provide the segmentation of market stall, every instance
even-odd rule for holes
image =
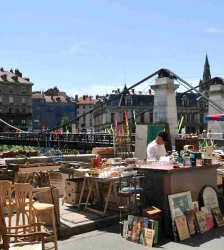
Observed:
[[[155,206],[162,210],[162,223],[161,227],[166,236],[172,234],[171,217],[168,199],[168,195],[179,193],[187,191],[190,191],[192,196],[193,201],[198,201],[200,192],[203,186],[208,185],[215,187],[217,187],[217,165],[195,167],[179,168],[175,168],[171,165],[159,165],[143,164],[135,168],[140,172],[144,172],[148,176],[144,179],[143,186],[146,192],[146,206]]]

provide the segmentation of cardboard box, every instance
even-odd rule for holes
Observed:
[[[112,195],[109,197],[109,202],[112,203],[120,204],[120,202],[123,206],[124,205],[131,203],[135,204],[135,195],[133,195],[129,198],[130,197],[123,197]]]
[[[147,217],[152,220],[156,220],[160,222],[161,218],[161,210],[153,206],[142,210],[142,216]]]

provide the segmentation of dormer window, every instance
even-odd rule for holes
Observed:
[[[188,107],[189,105],[189,100],[187,96],[183,96],[182,101],[182,106],[184,107]]]
[[[15,82],[18,82],[18,76],[16,75],[11,77]]]
[[[125,100],[125,105],[128,106],[132,106],[132,99],[129,97],[128,96]]]
[[[7,75],[5,74],[4,73],[1,77],[3,81],[7,81]]]

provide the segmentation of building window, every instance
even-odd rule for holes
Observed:
[[[26,108],[22,108],[22,113],[25,114],[26,114]]]
[[[142,123],[144,123],[144,114],[145,113],[141,114],[140,121]]]
[[[13,124],[14,122],[13,118],[12,120],[11,118],[9,121],[10,124]]]
[[[9,114],[13,114],[14,112],[14,108],[9,108]]]
[[[204,115],[202,114],[200,114],[200,123],[203,123],[204,121]]]
[[[26,98],[24,97],[22,97],[22,105],[25,105],[26,103]]]
[[[22,119],[22,124],[25,125],[26,124],[26,120],[24,119]]]
[[[9,86],[9,93],[12,94],[13,92],[13,87],[11,86]]]
[[[115,113],[111,113],[111,123],[113,124],[114,123]]]
[[[83,105],[83,109],[85,109],[85,105]]]
[[[0,103],[1,105],[3,101],[3,97],[1,96],[0,96]]]
[[[188,123],[189,121],[189,115],[187,114],[185,114],[185,122]]]
[[[126,101],[126,106],[132,106],[132,99],[130,98],[126,98],[125,103]]]
[[[187,96],[183,96],[182,101],[182,106],[187,107],[189,106],[189,100]]]
[[[26,88],[24,87],[22,87],[22,94],[26,94]]]
[[[0,113],[2,113],[3,109],[3,107],[0,107]]]
[[[150,121],[148,122],[153,123],[153,113],[150,113]]]
[[[9,96],[9,104],[13,104],[14,100],[13,96]]]
[[[40,106],[37,106],[37,110],[40,110]]]

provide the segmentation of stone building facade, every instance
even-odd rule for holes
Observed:
[[[35,92],[32,94],[33,116],[33,132],[40,132],[43,126],[50,129],[61,124],[62,117],[68,117],[70,121],[75,119],[77,115],[77,109],[76,102],[73,98],[69,97],[64,94],[61,95],[61,91],[60,93],[57,87],[50,89],[45,92]],[[76,124],[75,120],[72,124]]]
[[[136,116],[136,124],[153,124],[154,95],[152,94],[150,89],[147,93],[138,92],[134,90],[128,91],[125,84],[122,95],[119,97],[114,97],[120,92],[119,89],[108,95],[100,99],[97,99],[95,103],[95,107],[100,107],[95,111],[93,113],[94,121],[94,125],[95,131],[99,131],[104,132],[105,128],[109,128],[110,124],[114,124],[114,119],[116,119],[120,122],[124,122],[124,109],[126,109],[129,118],[133,117],[132,118],[129,123],[131,128],[132,133],[135,133],[135,125],[134,121],[133,116],[133,110],[135,110]],[[198,129],[201,133],[204,129],[207,130],[207,122],[205,122],[204,118],[208,113],[208,105],[206,101],[197,94],[191,91],[187,93],[180,93],[177,89],[176,95],[177,113],[177,117],[179,121],[183,115],[184,117],[183,126],[186,127],[186,133],[195,133]],[[209,95],[209,84],[202,84],[211,79],[210,67],[207,56],[206,54],[203,76],[199,83],[199,91]],[[105,104],[105,102],[110,99],[112,100]]]
[[[14,127],[9,126],[1,122],[0,125],[0,132],[12,131],[16,131],[13,127],[20,129],[24,131],[32,131],[32,88],[33,84],[29,78],[23,77],[21,72],[17,68],[14,73],[13,70],[7,71],[0,67],[0,119],[1,119],[9,124]]]

